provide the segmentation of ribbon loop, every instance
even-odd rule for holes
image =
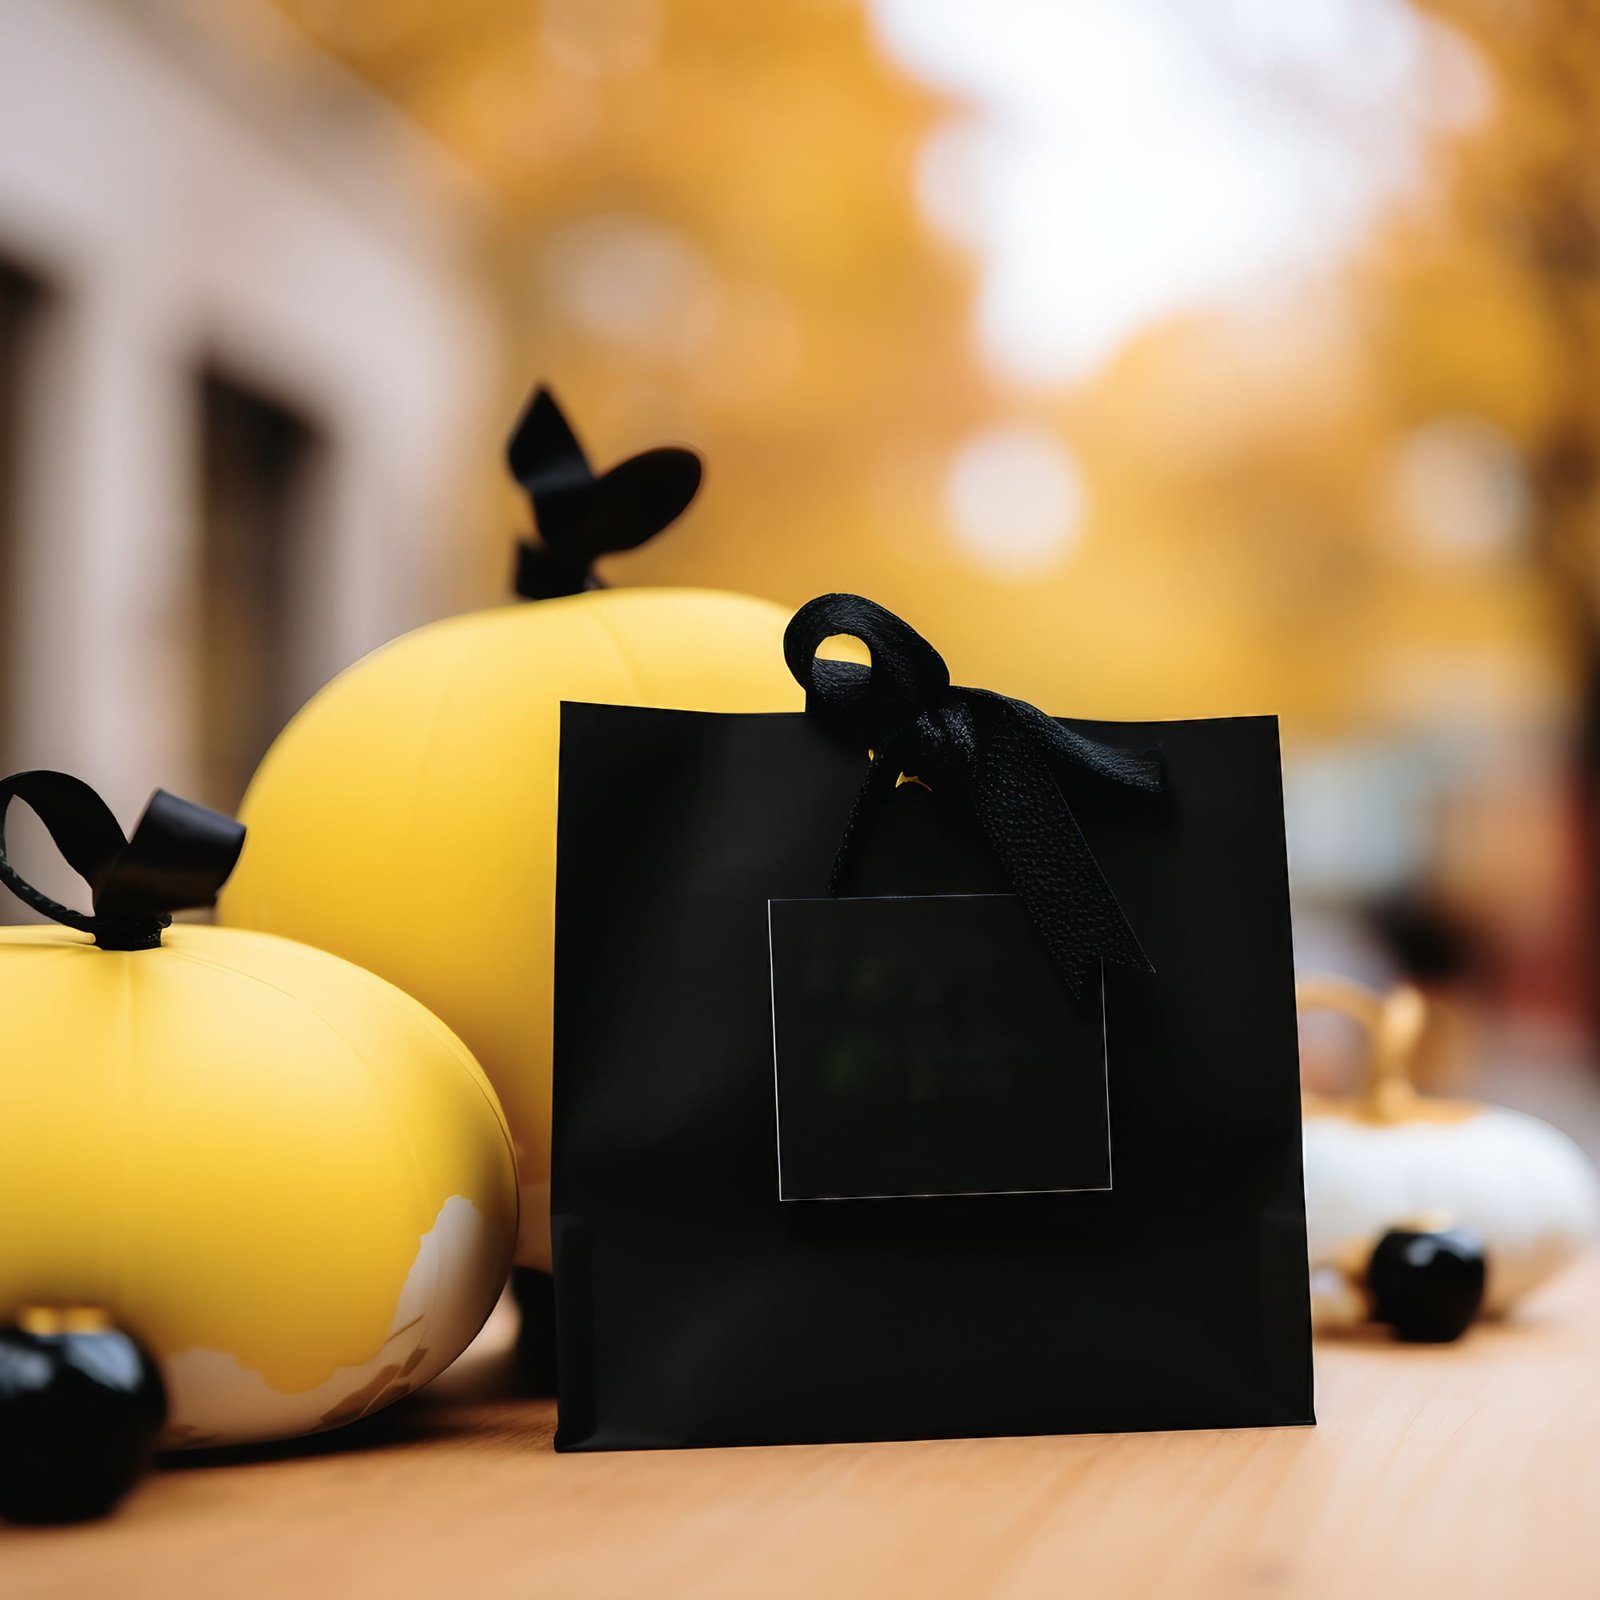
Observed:
[[[940,653],[901,618],[859,595],[829,594],[810,601],[795,614],[785,634],[785,661],[807,694],[807,710],[871,745],[869,769],[850,810],[834,865],[831,893],[844,892],[870,815],[893,791],[897,771],[938,776],[935,792],[952,789],[976,816],[996,862],[1022,903],[1065,982],[1080,997],[1101,960],[1154,970],[1109,887],[1057,781],[1056,770],[1072,767],[1125,787],[1156,793],[1162,784],[1159,761],[1106,746],[1062,726],[1033,706],[986,690],[952,685]],[[867,645],[871,666],[817,659],[816,650],[826,638],[852,635]]]
[[[156,947],[175,910],[211,905],[238,860],[245,836],[244,826],[229,817],[159,789],[153,796],[129,840],[96,790],[80,780],[62,772],[39,770],[20,773],[0,781],[0,881],[27,905],[60,923],[92,935],[100,948],[135,951]],[[13,798],[23,800],[40,818],[65,860],[90,886],[94,914],[80,913],[51,899],[20,876],[5,853],[5,816]]]
[[[831,717],[862,721],[886,739],[897,723],[933,709],[950,688],[948,668],[938,650],[899,617],[865,597],[837,593],[817,597],[800,608],[786,629],[784,644],[786,665],[807,693],[809,707]],[[819,659],[815,652],[827,638],[852,636],[867,646],[871,665]]]

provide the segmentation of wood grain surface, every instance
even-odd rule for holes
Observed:
[[[155,1475],[110,1522],[72,1530],[0,1530],[0,1596],[51,1596],[363,1596],[696,1597],[743,1600],[795,1597],[1184,1597],[1600,1597],[1600,1259],[1588,1259],[1533,1300],[1513,1323],[1477,1329],[1455,1347],[1407,1347],[1376,1338],[1319,1343],[1316,1429],[1011,1439],[555,1457],[551,1402],[511,1397],[506,1313],[453,1371],[418,1398],[321,1442],[179,1462]]]

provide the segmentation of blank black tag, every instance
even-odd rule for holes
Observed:
[[[1098,988],[1082,1005],[1064,988],[1016,897],[1009,894],[769,900],[780,1200],[797,1200],[1109,1189],[1111,1178],[1103,992]]]

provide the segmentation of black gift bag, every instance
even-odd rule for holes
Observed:
[[[574,1450],[1301,1424],[1314,1420],[1295,1017],[1277,722],[1264,717],[1135,724],[1056,721],[1017,701],[951,685],[939,654],[900,620],[856,596],[825,596],[796,614],[785,652],[808,694],[806,714],[724,715],[567,703],[561,717],[552,1190],[560,1385],[557,1448]],[[818,644],[844,632],[868,643],[871,667],[814,659]]]

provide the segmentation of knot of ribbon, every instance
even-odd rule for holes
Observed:
[[[830,893],[841,894],[848,883],[869,817],[902,780],[919,779],[937,793],[953,793],[977,819],[990,850],[1070,990],[1080,998],[1101,960],[1153,970],[1103,874],[1057,780],[1056,772],[1073,768],[1128,789],[1157,793],[1163,784],[1159,759],[1111,748],[1063,726],[1026,702],[977,688],[954,686],[940,652],[904,621],[869,599],[834,593],[811,600],[795,614],[785,634],[785,663],[807,693],[807,710],[869,746],[868,771],[852,805],[834,863]],[[817,658],[819,645],[834,636],[852,636],[867,646],[871,665]]]
[[[109,808],[91,786],[65,773],[35,769],[0,780],[0,881],[27,905],[58,922],[93,935],[96,945],[109,950],[143,950],[157,947],[174,911],[211,905],[239,858],[246,829],[232,818],[158,789],[128,839]],[[94,914],[84,914],[56,902],[23,879],[9,861],[5,847],[5,819],[12,798],[20,799],[38,815],[66,862],[89,884]]]
[[[526,599],[547,599],[605,587],[591,569],[600,556],[638,547],[675,521],[694,499],[703,473],[697,454],[680,447],[658,447],[633,456],[597,475],[550,390],[540,387],[528,403],[507,444],[506,457],[511,474],[529,497],[540,542],[519,541],[514,576],[515,593]]]

